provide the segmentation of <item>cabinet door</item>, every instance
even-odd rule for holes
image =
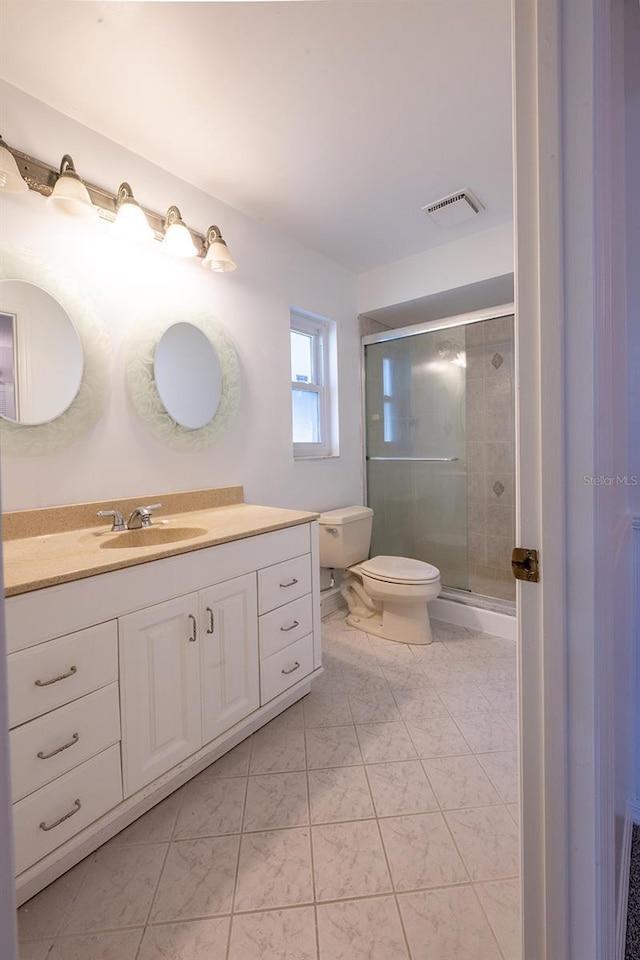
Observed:
[[[203,739],[206,744],[259,707],[259,684],[256,574],[248,574],[208,588],[200,593],[202,636],[201,654],[202,672]]]
[[[199,668],[200,649],[197,594],[193,594],[149,607],[119,619],[119,637],[124,784],[125,796],[130,795],[196,751],[202,744]]]

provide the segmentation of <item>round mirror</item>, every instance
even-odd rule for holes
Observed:
[[[126,373],[129,396],[135,411],[153,436],[176,450],[193,451],[205,449],[227,430],[238,409],[240,394],[240,368],[235,348],[223,329],[211,315],[181,308],[181,315],[187,319],[175,323],[176,309],[168,306],[164,315],[156,311],[146,318],[138,318],[129,340],[126,361]]]
[[[83,372],[83,353],[81,341],[70,317],[54,297],[33,283],[17,279],[2,279],[0,283],[0,415],[11,422],[27,425],[47,424],[69,409],[79,391]]]
[[[203,427],[211,421],[217,411],[222,391],[222,370],[212,343],[202,330],[189,322],[179,322],[169,327],[159,340],[154,357],[154,375],[157,389],[166,411],[180,426],[194,430]]]

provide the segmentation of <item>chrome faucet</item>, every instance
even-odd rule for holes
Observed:
[[[158,503],[136,507],[132,512],[127,523],[127,529],[132,530],[144,527],[148,527],[152,525],[151,512],[162,507],[162,503]]]
[[[124,521],[122,514],[116,510],[101,510],[96,513],[100,517],[113,517],[113,522],[111,532],[117,532],[126,531],[127,527]]]

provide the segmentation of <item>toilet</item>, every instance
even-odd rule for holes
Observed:
[[[427,607],[427,602],[439,596],[441,586],[439,569],[428,563],[404,557],[378,556],[368,559],[372,531],[373,511],[369,507],[351,506],[324,512],[319,519],[319,542],[320,566],[345,570],[340,589],[348,605],[347,623],[370,634],[394,641],[415,644],[426,644],[433,641]]]

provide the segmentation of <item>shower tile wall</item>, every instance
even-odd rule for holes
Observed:
[[[469,586],[472,592],[510,600],[515,599],[515,586],[510,567],[511,551],[515,543],[514,473],[515,465],[514,382],[513,317],[504,317],[472,324],[466,327],[466,407],[468,486],[468,556]]]

